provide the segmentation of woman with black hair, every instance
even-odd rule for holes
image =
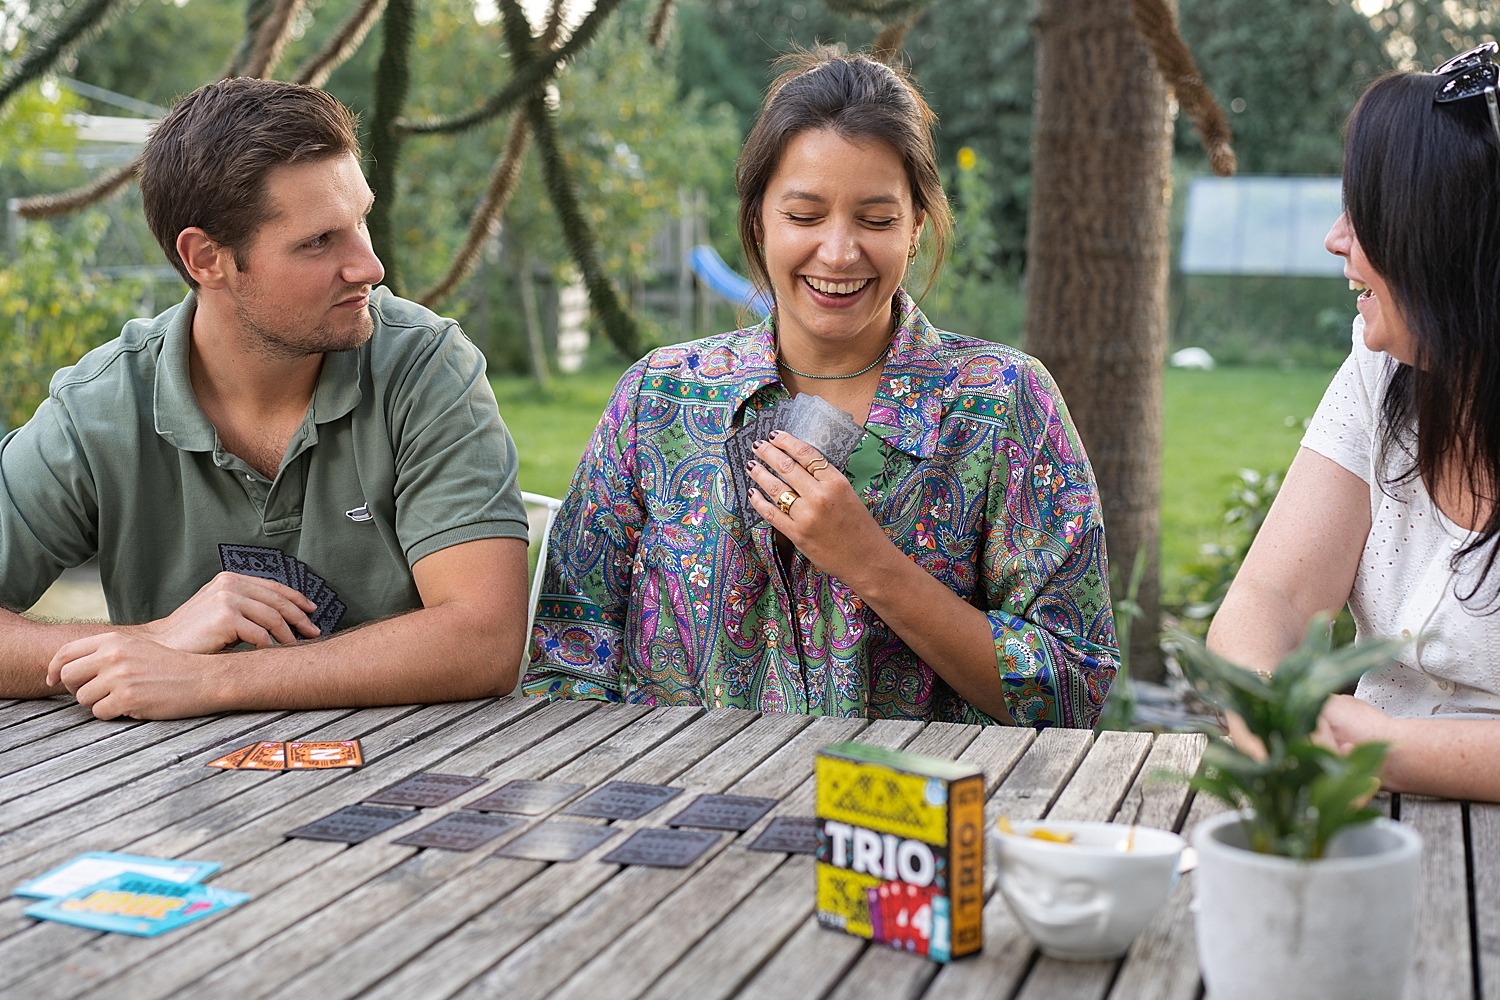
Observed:
[[[1451,60],[1432,73],[1389,74],[1371,85],[1350,115],[1343,182],[1345,209],[1324,240],[1358,294],[1352,353],[1330,385],[1263,527],[1208,634],[1211,648],[1252,668],[1267,670],[1296,645],[1314,615],[1349,607],[1361,637],[1390,637],[1408,642],[1394,662],[1363,677],[1354,695],[1331,699],[1319,724],[1329,744],[1340,749],[1374,739],[1391,744],[1382,780],[1390,790],[1500,801],[1500,756],[1500,659],[1500,584],[1496,537],[1500,532],[1500,261],[1500,71],[1492,41]]]

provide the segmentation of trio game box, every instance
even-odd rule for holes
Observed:
[[[982,947],[984,782],[981,770],[956,762],[847,741],[822,748],[816,760],[817,916],[821,924],[943,962],[978,951]]]

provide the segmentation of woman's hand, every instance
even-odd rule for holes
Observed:
[[[815,448],[785,432],[775,431],[769,440],[752,445],[756,460],[750,464],[749,474],[760,489],[751,491],[751,504],[764,519],[785,537],[823,573],[838,578],[858,591],[857,578],[861,567],[871,565],[872,546],[893,545],[862,502],[845,476],[830,465]]]
[[[1329,698],[1322,711],[1314,737],[1320,744],[1341,754],[1346,753],[1357,744],[1377,741],[1394,743],[1399,720],[1376,707],[1349,695],[1336,695]]]
[[[840,581],[970,704],[1001,723],[1012,720],[1000,686],[992,628],[986,615],[909,558],[871,515],[844,475],[827,463],[816,449],[786,432],[773,432],[771,441],[755,443],[749,473],[759,490],[752,488],[750,500],[756,511],[823,573]]]
[[[1357,744],[1374,741],[1391,742],[1394,738],[1394,729],[1399,721],[1381,710],[1350,695],[1333,695],[1325,704],[1311,738],[1315,743],[1337,753],[1345,754]],[[1249,730],[1239,716],[1230,714],[1225,721],[1232,744],[1258,760],[1265,759],[1265,748]]]

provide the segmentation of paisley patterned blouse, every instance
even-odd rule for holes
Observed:
[[[770,526],[757,517],[746,527],[727,473],[724,443],[748,415],[788,399],[775,364],[773,317],[756,327],[653,351],[623,375],[582,459],[553,529],[523,690],[526,694],[669,705],[733,706],[767,711],[988,723],[996,721],[965,702],[845,585],[819,571],[797,552],[783,571]],[[846,473],[876,520],[910,558],[989,616],[1000,684],[1011,718],[1019,725],[1092,727],[1116,670],[1117,654],[1099,501],[1090,466],[1051,377],[1039,363],[1014,349],[935,330],[903,291],[896,304],[901,316],[860,444]]]

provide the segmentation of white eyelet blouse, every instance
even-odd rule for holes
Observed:
[[[1419,479],[1387,485],[1399,461],[1381,463],[1377,442],[1380,401],[1398,364],[1387,355],[1367,349],[1363,336],[1363,317],[1354,320],[1352,352],[1332,381],[1301,443],[1359,476],[1370,488],[1371,525],[1348,602],[1360,638],[1377,637],[1425,638],[1408,646],[1395,664],[1366,675],[1357,686],[1357,696],[1396,716],[1500,713],[1500,613],[1483,615],[1484,591],[1466,606],[1455,595],[1471,590],[1484,560],[1470,556],[1455,574],[1449,561],[1471,534],[1442,514]]]

